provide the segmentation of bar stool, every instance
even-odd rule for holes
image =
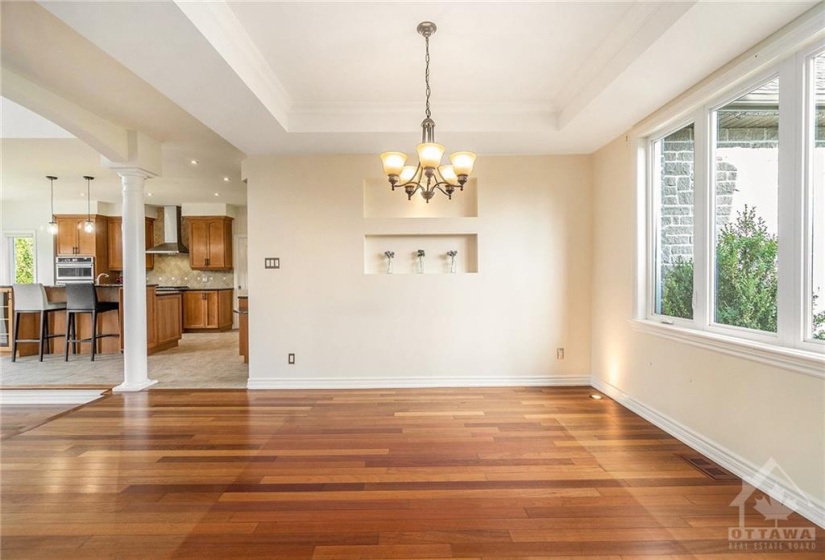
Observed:
[[[18,342],[38,342],[39,361],[43,361],[44,350],[43,343],[49,339],[64,336],[63,334],[48,334],[48,314],[56,311],[65,310],[67,306],[63,303],[49,303],[44,286],[39,284],[16,284],[12,285],[14,316],[12,351],[12,362],[16,362],[17,348]],[[26,313],[40,313],[40,328],[39,339],[19,339],[19,329],[20,315]]]
[[[99,313],[119,310],[119,302],[99,302],[94,284],[90,283],[66,284],[67,303],[66,308],[66,328],[65,361],[68,361],[69,351],[69,344],[73,343],[73,353],[77,353],[79,343],[91,342],[91,362],[95,359],[97,342],[100,338],[111,337],[119,337],[119,333],[98,334],[97,327],[97,317]],[[92,332],[90,338],[77,338],[77,332],[76,317],[78,313],[91,313],[91,324]]]

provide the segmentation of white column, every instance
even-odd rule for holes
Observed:
[[[144,184],[146,179],[155,175],[142,169],[115,169],[121,178],[122,188],[123,285],[123,307],[120,311],[123,319],[124,375],[124,382],[112,390],[117,392],[139,391],[158,382],[148,378],[147,340],[147,313],[146,290]]]

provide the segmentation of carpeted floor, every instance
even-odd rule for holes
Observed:
[[[159,381],[153,388],[245,388],[248,376],[248,368],[238,353],[238,331],[219,333],[205,333],[185,334],[178,347],[149,357],[149,377]],[[46,356],[41,364],[35,356],[20,358],[14,364],[9,357],[0,358],[0,387],[7,388],[25,386],[77,386],[82,385],[105,386],[117,386],[123,381],[123,356],[119,354],[98,355],[94,363],[86,356],[71,356],[68,363],[64,361],[62,354]]]

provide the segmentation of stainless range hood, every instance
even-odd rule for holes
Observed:
[[[163,255],[188,254],[189,252],[188,248],[181,243],[181,207],[177,206],[165,206],[163,212],[163,227],[164,243],[158,245],[146,250],[147,254]]]

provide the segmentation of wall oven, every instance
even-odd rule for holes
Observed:
[[[55,283],[59,285],[71,283],[87,283],[94,282],[94,257],[56,257],[56,266]]]

